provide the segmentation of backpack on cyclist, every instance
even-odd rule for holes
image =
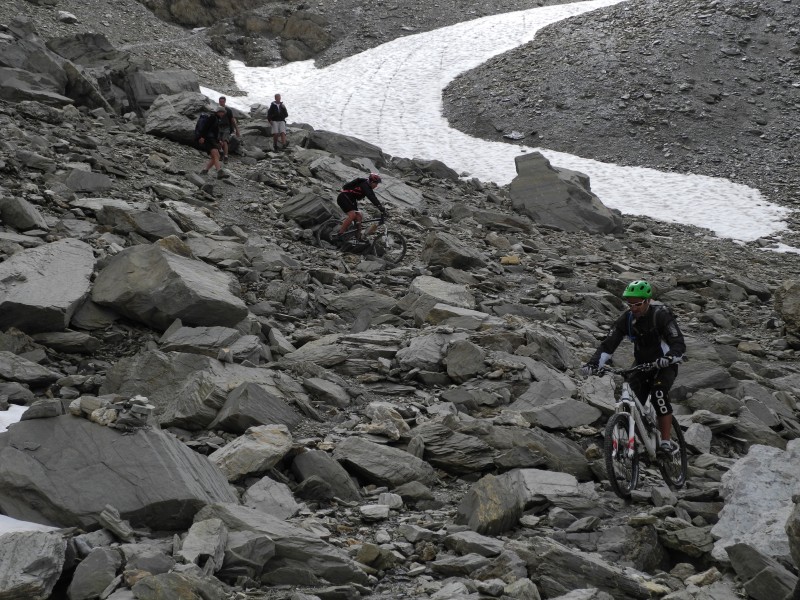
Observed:
[[[359,177],[353,180],[346,183],[342,186],[342,191],[352,191],[357,192],[362,191],[361,186],[365,180],[367,179],[363,177]]]
[[[204,133],[207,127],[208,122],[212,115],[208,113],[202,113],[198,118],[194,130],[194,140],[197,141],[202,137],[204,137]]]

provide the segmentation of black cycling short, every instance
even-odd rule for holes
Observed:
[[[669,392],[677,376],[678,370],[678,365],[669,365],[671,366],[656,371],[644,372],[638,372],[633,375],[630,380],[630,385],[632,389],[641,402],[644,402],[648,394],[652,394],[651,402],[652,401],[658,415],[672,414],[672,407],[668,398]]]
[[[343,192],[338,195],[337,199],[337,203],[341,210],[347,213],[354,210],[358,210],[357,202],[351,196],[351,195],[345,192]]]

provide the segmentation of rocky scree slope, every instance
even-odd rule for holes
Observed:
[[[288,151],[274,153],[259,115],[241,115],[246,154],[230,161],[227,181],[197,177],[203,156],[188,146],[143,133],[149,119],[71,105],[62,99],[54,107],[31,101],[0,103],[6,139],[0,147],[3,309],[0,361],[4,402],[30,407],[25,419],[0,437],[0,479],[0,507],[8,514],[79,529],[4,537],[1,581],[10,596],[91,598],[110,587],[110,598],[148,598],[186,588],[213,598],[335,598],[370,594],[377,598],[559,598],[729,598],[775,589],[789,593],[796,580],[798,519],[787,481],[796,481],[799,316],[796,304],[798,259],[718,239],[699,229],[626,217],[618,234],[553,231],[514,210],[511,190],[458,179],[442,165],[381,155],[373,146],[294,126]],[[668,491],[651,468],[630,505],[610,493],[599,450],[613,395],[609,380],[583,380],[575,373],[621,308],[619,295],[627,279],[651,278],[661,299],[674,307],[689,341],[689,358],[675,391],[677,412],[690,444],[690,480],[685,490]],[[332,200],[343,175],[375,168],[386,176],[380,192],[411,246],[407,260],[396,268],[313,243],[313,222]],[[68,260],[70,280],[41,277]],[[135,482],[146,472],[151,486],[118,485],[108,494],[109,481]],[[38,292],[20,301],[19,291],[35,284]],[[38,578],[18,580],[35,562]],[[511,500],[501,507],[481,502],[494,497]],[[91,438],[67,454],[64,444]],[[115,505],[106,509],[95,502],[111,496]],[[44,315],[33,327],[28,314]]]

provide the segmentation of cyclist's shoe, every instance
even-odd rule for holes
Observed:
[[[672,455],[676,454],[679,450],[679,446],[674,442],[670,440],[661,441],[659,448],[659,452],[666,455]]]

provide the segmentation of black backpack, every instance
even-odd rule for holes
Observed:
[[[204,133],[207,127],[208,120],[213,116],[207,113],[204,113],[199,116],[195,126],[194,133],[194,140],[197,141],[202,137],[204,137]]]
[[[346,183],[342,187],[342,191],[359,192],[363,192],[362,187],[361,187],[366,178],[360,177]]]

